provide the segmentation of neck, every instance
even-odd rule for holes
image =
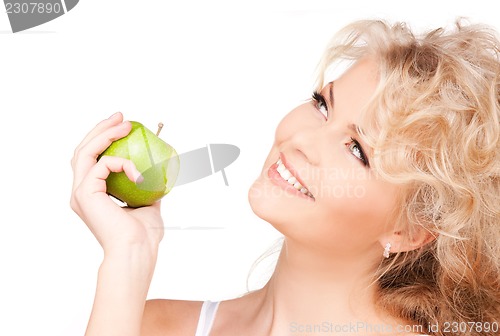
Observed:
[[[313,251],[289,240],[285,240],[274,274],[263,290],[263,308],[267,306],[265,310],[272,313],[271,334],[287,334],[294,330],[299,334],[309,328],[332,328],[332,326],[351,326],[355,325],[360,334],[370,335],[379,333],[368,332],[371,326],[389,324],[376,314],[375,301],[377,286],[374,281],[373,276],[376,266],[376,262],[368,253],[364,259],[358,255],[351,257],[345,256],[341,258],[333,256],[325,256],[324,251]],[[352,328],[344,334],[353,334]]]

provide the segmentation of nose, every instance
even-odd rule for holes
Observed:
[[[320,164],[321,157],[320,156],[321,139],[323,135],[322,129],[317,127],[312,128],[304,128],[295,132],[289,139],[290,148],[311,165],[316,166]]]

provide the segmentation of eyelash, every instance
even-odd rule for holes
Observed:
[[[351,153],[367,167],[369,167],[370,166],[367,158],[359,142],[355,139],[351,137],[350,139],[351,141],[346,144],[346,145]],[[357,151],[358,155],[354,154],[355,151]],[[358,149],[354,149],[354,146],[358,147],[356,148]]]
[[[369,167],[369,163],[367,158],[359,142],[355,139],[351,137],[350,142],[346,143],[348,149],[357,159],[361,161],[363,165]],[[325,99],[323,95],[315,90],[312,95],[312,99],[317,110],[324,115],[327,120],[329,115],[328,111],[328,107]],[[323,107],[325,111],[322,111]],[[355,153],[356,150],[357,156]]]
[[[316,91],[315,91],[312,96],[312,99],[317,110],[321,113],[322,113],[325,118],[328,119],[328,109],[325,98],[324,97],[322,94]],[[321,111],[323,107],[325,111]]]

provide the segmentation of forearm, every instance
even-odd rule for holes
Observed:
[[[118,254],[106,255],[99,269],[97,287],[92,312],[85,336],[95,336],[99,335],[112,336],[117,335],[121,336],[140,335],[141,322],[148,291],[153,274],[157,255],[148,249],[138,246],[123,251]]]

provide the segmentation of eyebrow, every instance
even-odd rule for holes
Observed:
[[[348,127],[349,129],[358,135],[362,132],[361,131],[358,125],[354,124],[349,124]]]
[[[334,97],[333,93],[334,81],[332,81],[331,83],[330,81],[329,96],[328,98],[329,100],[330,105],[333,109],[334,103]]]

